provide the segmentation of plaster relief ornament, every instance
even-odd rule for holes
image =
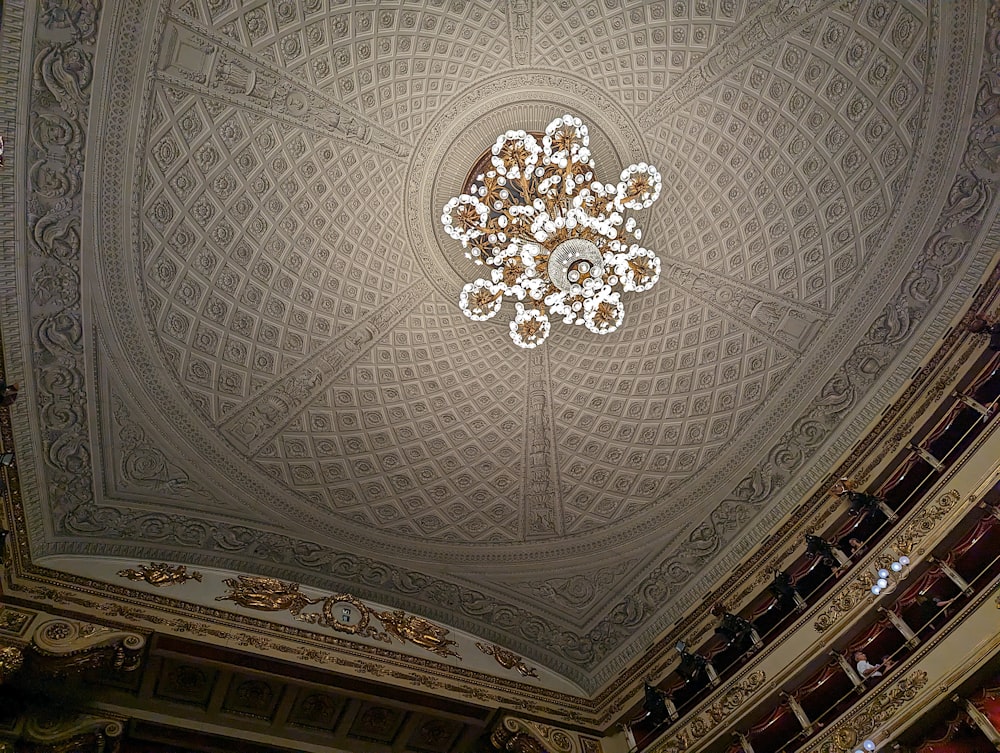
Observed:
[[[527,665],[524,661],[522,657],[509,650],[494,644],[485,644],[477,641],[476,645],[479,650],[486,655],[493,656],[500,665],[507,669],[516,669],[523,677],[538,677],[536,669]]]
[[[331,628],[338,632],[370,638],[389,644],[394,637],[404,644],[409,642],[443,657],[462,658],[455,649],[457,642],[449,638],[450,630],[418,616],[408,614],[401,610],[377,611],[350,594],[340,593],[313,599],[301,592],[299,584],[261,576],[242,575],[222,580],[228,589],[227,593],[216,597],[216,601],[233,601],[240,606],[255,610],[272,612],[286,611],[302,622]],[[304,611],[308,607],[323,602],[320,611]],[[370,623],[373,617],[382,623],[381,631]]]
[[[118,571],[118,576],[127,578],[134,581],[142,581],[157,587],[167,586],[175,584],[181,584],[189,580],[202,581],[202,574],[196,570],[188,573],[185,565],[172,566],[166,563],[154,563],[147,565],[140,564],[135,568],[129,568]]]
[[[470,261],[490,268],[490,275],[465,285],[458,301],[462,311],[476,322],[496,316],[506,298],[514,301],[514,313],[509,335],[518,346],[534,349],[548,337],[553,319],[585,326],[595,334],[607,334],[619,328],[624,318],[623,293],[648,291],[659,279],[660,259],[638,243],[643,234],[627,211],[646,209],[661,195],[661,176],[654,166],[641,162],[622,170],[618,184],[596,181],[587,128],[580,119],[567,114],[549,123],[541,140],[524,131],[508,131],[499,137],[491,150],[488,170],[476,176],[465,193],[448,201],[441,216],[446,233],[461,242]]]

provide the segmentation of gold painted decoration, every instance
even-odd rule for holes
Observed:
[[[476,646],[483,653],[494,657],[498,663],[506,669],[516,669],[523,677],[538,677],[537,673],[535,668],[529,667],[525,664],[522,657],[506,649],[496,645],[477,642]]]
[[[872,732],[881,724],[895,715],[904,704],[916,697],[917,692],[927,684],[927,673],[921,670],[914,670],[908,675],[898,680],[885,690],[877,694],[872,694],[862,707],[829,729],[818,744],[809,749],[810,753],[836,753],[854,749]]]
[[[237,578],[230,578],[223,580],[230,593],[216,597],[216,601],[231,600],[246,608],[264,611],[287,611],[301,621],[356,636],[370,638],[389,644],[394,636],[404,644],[411,643],[443,657],[461,657],[453,648],[458,643],[448,638],[449,630],[418,616],[406,614],[403,610],[378,611],[373,609],[352,595],[344,593],[333,594],[324,598],[311,599],[299,591],[299,584],[255,576],[242,575]],[[305,607],[322,603],[320,610],[303,613]],[[371,624],[373,617],[383,625],[381,630]]]
[[[0,633],[16,636],[22,636],[35,613],[4,606],[0,608]]]
[[[11,645],[2,645],[0,648],[0,684],[2,684],[21,669],[24,659],[23,651],[19,646]]]
[[[893,546],[897,551],[905,555],[912,554],[919,542],[927,536],[945,516],[957,506],[961,499],[961,495],[955,488],[941,495],[938,499],[924,507],[906,526],[895,539]]]
[[[650,753],[678,753],[685,750],[697,740],[707,735],[717,728],[729,716],[748,701],[754,693],[763,688],[767,675],[761,670],[755,670],[743,679],[733,684],[719,697],[694,717],[681,729],[649,747]]]
[[[202,581],[202,574],[196,570],[188,573],[185,565],[170,565],[166,563],[152,563],[148,565],[138,565],[134,568],[125,569],[118,571],[117,575],[135,581],[142,581],[157,587],[186,583],[189,580]]]
[[[821,633],[829,630],[866,598],[872,595],[871,588],[875,581],[871,573],[867,571],[863,571],[849,582],[832,600],[827,608],[818,615],[814,623],[815,630]]]
[[[932,533],[941,520],[959,505],[961,494],[953,488],[920,509],[893,540],[892,547],[895,551],[905,556],[912,554],[923,540]],[[822,633],[831,629],[844,619],[851,611],[872,594],[871,588],[876,583],[871,572],[863,571],[841,586],[839,591],[824,610],[819,613],[814,623],[815,631]],[[892,556],[884,555],[872,564],[877,568],[887,568],[892,560]]]
[[[230,590],[228,594],[216,597],[216,601],[232,600],[240,606],[251,609],[265,611],[287,611],[297,616],[305,606],[317,603],[322,599],[312,599],[299,592],[299,584],[283,582],[274,578],[242,575],[237,578],[227,578],[223,582]]]
[[[394,610],[390,612],[373,612],[379,618],[388,633],[397,637],[404,643],[408,641],[437,654],[441,656],[454,656],[461,659],[460,655],[450,647],[458,644],[454,640],[447,639],[448,629],[434,624],[421,617],[406,614],[401,610]]]
[[[517,707],[528,713],[553,717],[575,725],[597,725],[601,722],[585,711],[585,706],[578,697],[543,689],[528,688],[521,683],[509,688],[503,681],[486,686],[477,680],[446,681],[425,671],[436,669],[433,660],[411,656],[405,669],[397,666],[381,647],[358,645],[349,653],[299,644],[295,633],[283,631],[273,637],[249,633],[250,619],[234,614],[233,623],[245,629],[217,627],[210,609],[190,603],[191,617],[164,616],[148,610],[88,597],[69,589],[17,584],[15,590],[20,594],[62,605],[73,605],[91,610],[99,610],[106,619],[125,619],[134,624],[145,623],[160,631],[202,639],[209,639],[243,648],[253,646],[257,651],[285,657],[293,661],[334,668],[338,671],[384,680],[388,679],[421,691],[447,692],[481,705]]]

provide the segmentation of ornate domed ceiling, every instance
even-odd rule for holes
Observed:
[[[993,201],[982,186],[952,187],[974,112],[985,23],[980,4],[877,0],[677,0],[342,2],[291,0],[51,0],[25,12],[21,70],[17,123],[31,123],[8,148],[19,183],[17,306],[3,310],[7,359],[35,396],[18,404],[15,425],[34,561],[90,575],[98,558],[143,558],[280,578],[401,607],[511,648],[587,691],[604,682],[755,546],[851,445],[942,333],[984,268],[974,247],[941,237],[937,219],[946,203]],[[562,325],[542,348],[528,352],[511,345],[505,322],[472,322],[457,306],[458,292],[479,274],[440,226],[441,206],[463,186],[474,160],[507,128],[536,131],[568,111],[589,124],[599,179],[610,181],[630,162],[647,161],[663,174],[663,196],[642,218],[645,244],[662,258],[658,286],[630,299],[622,329],[605,336]]]

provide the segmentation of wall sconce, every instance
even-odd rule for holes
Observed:
[[[908,577],[909,572],[908,567],[910,563],[909,557],[902,555],[890,564],[888,569],[884,568],[878,570],[876,583],[871,587],[871,592],[876,596],[884,593],[888,593],[895,589],[899,582]]]

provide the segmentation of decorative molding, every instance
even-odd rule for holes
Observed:
[[[362,146],[401,160],[409,155],[412,147],[392,133],[340,104],[322,90],[303,83],[300,78],[294,78],[272,63],[233,45],[233,41],[186,16],[175,15],[170,18],[163,35],[156,75],[166,82],[315,132]]]
[[[507,0],[508,33],[511,44],[512,64],[516,66],[531,66],[533,49],[532,38],[533,25],[531,0]]]
[[[755,55],[779,41],[797,27],[816,17],[817,13],[829,6],[825,0],[770,0],[744,21],[739,30],[731,34],[688,69],[638,117],[639,126],[648,132],[666,117],[747,62]],[[842,0],[840,7],[850,7],[853,0]]]
[[[927,684],[927,673],[921,670],[914,670],[906,676],[896,681],[888,688],[878,693],[870,694],[867,700],[851,711],[845,718],[823,731],[820,738],[808,750],[812,753],[838,753],[854,749],[881,724],[892,717],[897,711],[916,696],[917,692]]]
[[[814,623],[815,630],[820,633],[825,632],[833,628],[867,597],[872,595],[870,590],[875,581],[871,573],[866,570],[859,573],[846,584],[841,585],[837,593],[826,608],[818,614]]]
[[[295,417],[353,365],[371,351],[387,333],[396,327],[412,309],[430,294],[432,288],[422,279],[399,293],[347,331],[316,352],[300,361],[254,396],[223,423],[222,430],[231,440],[250,454],[254,454],[279,434]]]
[[[830,314],[817,308],[713,272],[679,260],[667,257],[662,260],[662,276],[664,282],[669,282],[718,308],[752,329],[760,336],[774,342],[779,347],[800,354],[805,351],[809,342],[830,318]]]
[[[170,565],[166,563],[152,563],[148,565],[138,565],[134,568],[129,568],[118,571],[117,575],[135,581],[141,581],[154,586],[159,587],[185,583],[191,579],[201,583],[203,576],[198,570],[188,573],[185,565]]]
[[[565,730],[542,723],[506,716],[494,728],[490,736],[490,741],[495,750],[507,753],[602,753],[602,746],[599,738],[576,731]]]
[[[135,422],[121,398],[112,397],[112,417],[118,428],[118,437],[120,444],[120,458],[118,471],[124,481],[146,491],[157,492],[179,497],[195,497],[207,501],[211,499],[207,491],[182,468],[168,460],[165,453],[148,440],[144,429]]]
[[[527,353],[527,398],[525,406],[524,476],[522,482],[523,533],[527,540],[545,539],[563,535],[567,529],[560,495],[559,466],[555,436],[548,352],[536,349]]]
[[[352,595],[341,593],[313,599],[300,592],[298,583],[286,583],[273,578],[242,575],[237,578],[227,578],[224,582],[230,590],[227,594],[217,597],[216,601],[230,600],[246,608],[270,612],[287,611],[303,622],[333,629],[338,632],[374,639],[386,643],[391,643],[393,636],[404,643],[412,643],[442,657],[462,658],[452,647],[458,644],[447,637],[450,631],[421,617],[407,614],[402,610],[379,611],[368,606]],[[304,612],[305,608],[323,602],[320,612]],[[381,631],[369,623],[373,617],[380,621],[383,627]]]
[[[24,661],[24,654],[23,650],[20,646],[0,644],[0,685],[4,684],[11,677],[19,672],[23,665]]]
[[[961,494],[953,488],[936,499],[924,504],[910,519],[901,532],[894,537],[891,546],[898,554],[911,555],[920,543],[924,539],[934,530],[943,517],[955,509],[961,499]],[[816,631],[822,633],[833,628],[871,594],[870,590],[876,581],[869,570],[861,570],[849,582],[840,584],[837,591],[826,608],[817,615],[814,625]],[[892,561],[892,557],[884,553],[875,565],[880,568]]]
[[[900,554],[909,555],[913,554],[922,540],[926,538],[935,528],[939,522],[956,508],[961,500],[961,495],[957,490],[953,489],[948,491],[929,504],[923,507],[905,526],[901,531],[893,537],[892,547]]]
[[[5,605],[0,606],[0,634],[3,634],[15,637],[20,637],[24,635],[33,619],[37,616],[37,612],[12,607]]]
[[[525,664],[522,657],[508,650],[493,644],[485,644],[477,641],[476,646],[484,654],[494,657],[498,663],[506,669],[516,669],[523,677],[538,677],[536,669]]]
[[[134,632],[115,629],[80,620],[61,618],[54,618],[43,622],[34,630],[31,639],[32,668],[49,675],[60,676],[91,669],[131,672],[139,668],[146,641],[145,637]]]
[[[591,570],[520,582],[516,581],[505,584],[511,589],[524,592],[538,601],[555,604],[562,610],[582,615],[595,606],[595,602],[608,591],[623,587],[623,583],[640,559],[625,557],[610,565],[597,567]]]
[[[765,672],[756,669],[745,678],[726,688],[724,692],[703,711],[687,721],[682,728],[655,742],[649,748],[649,753],[678,753],[686,750],[696,741],[712,732],[744,704],[755,693],[763,687],[766,680]]]

